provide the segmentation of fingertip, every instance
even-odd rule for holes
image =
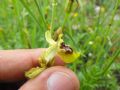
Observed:
[[[79,81],[75,74],[70,70],[62,66],[57,66],[49,68],[42,73],[37,77],[33,79],[30,80],[23,85],[20,89],[21,90],[79,90]]]
[[[33,67],[35,67],[39,65],[39,61],[38,59],[46,49],[42,48],[44,49],[32,49],[28,50],[30,49],[18,50],[8,50],[0,51],[0,81],[9,82],[13,82],[21,80],[25,78],[24,75],[24,73]],[[64,64],[61,59],[57,56],[55,58],[55,64],[53,65],[64,65]]]
[[[65,64],[62,60],[57,54],[55,57],[54,67],[55,66],[64,66]]]

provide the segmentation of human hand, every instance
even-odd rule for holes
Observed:
[[[32,49],[30,50],[1,50],[0,53],[0,82],[16,82],[18,81],[25,80],[24,73],[29,70],[29,69],[38,65],[38,58],[40,55],[44,50],[45,49]],[[60,59],[60,58],[56,56],[55,59],[55,66],[49,68],[42,72],[40,75],[33,79],[31,79],[25,82],[19,89],[20,90],[79,90],[79,81],[74,73],[70,70],[63,66],[64,64]]]

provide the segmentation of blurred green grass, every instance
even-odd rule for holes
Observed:
[[[70,45],[76,50],[80,51],[81,53],[81,57],[72,64],[68,66],[76,73],[79,78],[80,82],[81,90],[118,90],[120,87],[119,88],[120,82],[120,53],[120,0],[78,0],[79,4],[78,8],[76,2],[74,2],[71,13],[70,14],[66,16],[66,12],[65,7],[66,9],[66,3],[70,0],[56,0],[57,4],[55,10],[53,18],[54,18],[53,23],[53,30],[55,30],[61,26],[63,25],[65,19],[64,29],[64,37],[65,43],[69,44]],[[50,28],[52,16],[52,0],[17,0],[0,0],[0,49],[4,49],[4,50],[8,49],[27,48],[40,48],[47,47],[47,44],[44,37],[44,34],[47,29]]]

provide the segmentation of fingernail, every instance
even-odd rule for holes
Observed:
[[[56,72],[54,73],[48,78],[47,85],[48,90],[75,90],[75,87],[73,86],[75,86],[73,82],[72,81],[71,77],[66,73],[62,72]]]

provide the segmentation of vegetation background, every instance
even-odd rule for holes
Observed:
[[[45,31],[51,28],[55,31],[56,30],[60,27],[63,27],[63,30],[65,43],[69,44],[70,46],[76,50],[81,52],[81,57],[73,63],[67,66],[69,67],[75,72],[78,77],[80,81],[80,90],[120,90],[120,0],[0,0],[0,49],[5,49],[3,50],[9,49],[26,48],[26,49],[47,47],[47,44],[45,40],[44,35]]]

